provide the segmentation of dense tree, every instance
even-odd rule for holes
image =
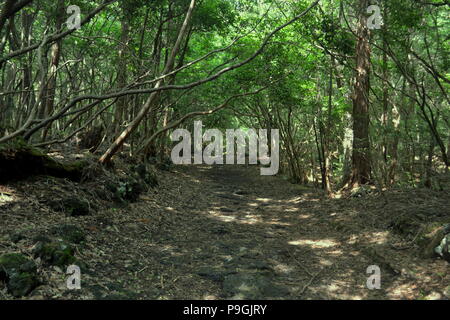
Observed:
[[[399,183],[432,185],[435,172],[448,170],[450,153],[449,118],[449,62],[447,2],[402,0],[383,1],[355,0],[334,1],[223,0],[91,1],[6,1],[0,3],[0,144],[21,137],[36,146],[50,148],[62,144],[80,134],[99,133],[101,145],[91,149],[102,163],[109,163],[118,152],[127,152],[145,159],[170,155],[169,132],[178,127],[191,128],[193,120],[201,118],[205,126],[225,129],[238,127],[280,129],[282,173],[297,183],[315,183],[331,193],[341,187],[370,183],[387,186]],[[69,5],[79,6],[81,13],[81,29],[71,29],[66,22],[70,15],[66,10]],[[374,14],[366,10],[371,5],[378,5],[383,23],[379,28],[368,28]]]

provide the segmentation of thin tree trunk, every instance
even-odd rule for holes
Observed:
[[[45,91],[45,99],[43,103],[42,117],[40,118],[45,118],[52,113],[54,108],[56,87],[57,77],[57,71],[59,64],[61,55],[62,45],[62,39],[58,39],[51,47],[51,60],[49,70],[50,74]],[[65,1],[63,0],[58,1],[57,17],[55,27],[56,30],[60,30],[64,21],[65,17]],[[51,125],[47,125],[43,131],[42,136],[42,140],[46,139],[50,126]]]
[[[351,186],[369,183],[371,174],[370,154],[369,131],[369,86],[370,58],[369,31],[367,25],[366,9],[368,6],[368,0],[359,0],[359,19],[357,33],[358,38],[356,52],[356,76],[354,89],[353,106],[353,130],[354,134],[352,160],[352,169]]]
[[[133,131],[138,127],[139,123],[143,120],[146,115],[153,107],[155,102],[158,101],[159,92],[153,92],[150,96],[134,120],[130,124],[119,136],[113,143],[107,151],[102,156],[99,160],[100,164],[105,164],[109,162],[113,156],[120,148]],[[178,38],[173,49],[172,50],[166,65],[164,69],[163,74],[169,73],[173,68],[176,56],[179,50],[180,45],[184,36],[188,29],[188,25],[192,16],[193,10],[195,6],[196,0],[191,0],[190,5],[183,24],[181,28],[179,33]],[[155,84],[155,88],[159,88],[162,84],[164,80],[160,80]]]

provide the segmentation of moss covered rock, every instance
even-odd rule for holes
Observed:
[[[438,254],[435,249],[440,245],[446,236],[446,235],[450,233],[450,227],[448,226],[436,223],[428,225],[421,233],[418,237],[416,241],[420,248],[420,253],[421,257],[426,258],[433,258]]]
[[[9,293],[16,297],[22,297],[27,295],[35,288],[40,284],[36,276],[36,274],[32,273],[25,272],[16,273],[12,274],[7,284],[7,288]]]
[[[62,242],[49,242],[51,243],[43,242],[38,242],[35,246],[33,250],[34,256],[40,258],[45,264],[57,266],[61,268],[68,265],[72,264],[77,260],[74,256],[75,251],[73,247],[69,244],[61,241]]]
[[[435,246],[434,252],[448,262],[450,262],[450,234],[446,234],[443,238],[440,243],[436,248]]]
[[[33,289],[39,285],[39,281],[37,277],[37,267],[33,260],[31,260],[21,254],[15,253],[11,253],[0,256],[0,281],[5,282],[9,293],[16,297],[21,297],[30,293]]]
[[[12,253],[8,254],[0,255],[0,279],[4,279],[4,277],[15,272],[22,271],[35,271],[36,267],[33,261],[29,259],[23,255],[18,253]]]

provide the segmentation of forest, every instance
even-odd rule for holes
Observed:
[[[221,300],[225,299],[260,300],[404,300],[450,300],[450,98],[450,1],[444,0],[0,0],[0,300],[26,299],[127,300]]]

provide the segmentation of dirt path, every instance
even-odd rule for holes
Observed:
[[[258,168],[245,166],[190,166],[176,168],[176,180],[173,173],[166,177],[158,194],[142,199],[148,203],[138,203],[132,211],[141,213],[150,208],[160,210],[158,227],[152,230],[131,224],[132,232],[141,236],[121,243],[119,248],[114,247],[115,258],[128,248],[129,253],[123,261],[134,261],[134,277],[123,286],[133,293],[139,292],[136,297],[167,299],[222,299],[226,298],[267,299],[363,299],[418,298],[418,282],[397,270],[384,257],[372,252],[372,244],[378,240],[369,236],[368,242],[352,237],[351,231],[336,227],[335,220],[340,217],[339,204],[344,205],[347,200],[331,205],[319,191],[291,184],[277,177],[260,177]],[[370,290],[366,289],[367,267],[374,264],[380,265],[382,272],[382,290]],[[128,233],[125,223],[120,232]],[[134,259],[137,255],[143,259],[138,262]],[[117,279],[124,279],[123,275],[118,274]],[[447,268],[444,261],[440,268]],[[156,225],[149,220],[149,225]],[[135,233],[136,228],[142,232]]]
[[[110,209],[76,220],[89,232],[86,243],[77,255],[88,265],[83,272],[82,291],[68,291],[59,270],[49,272],[44,286],[34,292],[31,298],[112,299],[382,299],[415,299],[442,293],[442,288],[450,282],[447,262],[439,260],[422,261],[415,258],[409,251],[393,249],[391,244],[401,240],[385,230],[376,227],[370,212],[389,210],[382,198],[328,200],[317,190],[291,184],[279,177],[261,176],[256,166],[181,166],[160,175],[160,187],[142,196],[139,201],[121,209]],[[367,275],[366,270],[369,265],[379,265],[381,269],[381,290],[370,290],[366,288]]]

